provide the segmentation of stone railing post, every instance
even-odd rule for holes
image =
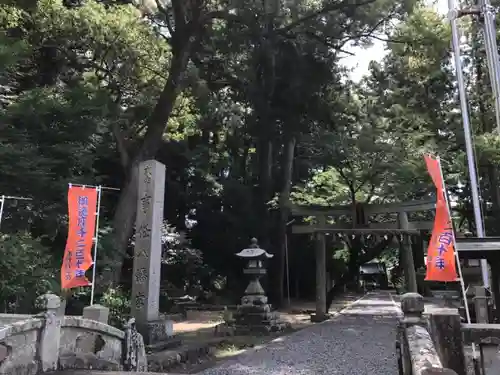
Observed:
[[[407,331],[407,327],[417,324],[424,324],[423,321],[424,304],[423,297],[417,293],[406,293],[401,298],[401,308],[404,314],[398,325],[398,339],[396,344],[398,355],[398,363],[400,375],[412,375],[412,365],[410,349],[408,344]]]
[[[59,296],[52,294],[46,294],[41,297],[42,306],[45,308],[44,318],[45,322],[41,332],[39,351],[39,355],[41,363],[42,372],[56,371],[58,367],[59,352],[62,320],[64,316],[60,314],[61,300]]]
[[[405,293],[401,299],[401,306],[404,316],[400,323],[400,334],[402,358],[402,365],[399,371],[404,375],[432,375],[436,374],[447,375],[457,375],[455,371],[451,369],[443,367],[441,360],[438,354],[431,336],[427,328],[427,322],[423,315],[425,310],[424,299],[419,293]]]
[[[142,335],[137,331],[136,327],[135,318],[131,318],[128,322],[125,329],[125,337],[123,351],[123,358],[124,368],[126,371],[137,372],[144,372],[148,370],[148,365],[145,347]]]
[[[430,326],[432,337],[443,366],[454,370],[459,375],[466,375],[466,368],[461,328],[461,317],[456,309],[440,309],[433,312],[430,316]]]
[[[61,303],[57,313],[57,315],[64,316],[65,314],[67,303],[67,299],[63,297],[60,298]]]
[[[420,324],[424,325],[426,324],[423,318],[423,314],[425,310],[424,299],[420,294],[416,293],[407,293],[402,296],[401,301],[401,308],[404,314],[403,323],[407,325],[416,324]]]
[[[106,324],[108,324],[109,314],[109,308],[106,307],[98,304],[95,304],[90,306],[86,306],[83,310],[83,318],[100,322]]]
[[[488,310],[488,298],[486,295],[486,291],[484,287],[480,286],[476,286],[475,289],[474,303],[476,319],[476,323],[489,323]]]

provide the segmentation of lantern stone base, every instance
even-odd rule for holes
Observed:
[[[287,322],[281,321],[277,313],[271,311],[271,305],[267,304],[242,304],[237,307],[237,310],[234,315],[235,323],[235,335],[258,334],[268,334],[274,332],[280,332],[290,328],[290,324]]]

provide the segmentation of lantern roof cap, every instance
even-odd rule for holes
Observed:
[[[266,258],[268,259],[273,257],[274,255],[269,253],[265,250],[260,248],[258,244],[258,240],[256,238],[252,238],[250,247],[249,248],[245,248],[235,255],[244,258]]]

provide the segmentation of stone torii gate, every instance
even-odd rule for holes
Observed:
[[[417,292],[417,286],[415,266],[411,241],[411,236],[420,236],[422,231],[432,230],[433,221],[409,221],[408,213],[422,211],[435,210],[435,199],[430,200],[403,202],[404,203],[372,204],[359,203],[354,206],[352,205],[328,207],[320,206],[308,206],[290,205],[291,215],[297,217],[316,217],[316,223],[311,225],[293,225],[291,229],[293,234],[314,234],[316,241],[316,314],[313,320],[318,321],[327,319],[326,302],[326,244],[325,237],[326,233],[364,234],[397,235],[401,238],[404,251],[401,257],[406,277],[408,292]],[[393,221],[383,222],[370,222],[370,217],[379,214],[387,214],[395,216]],[[351,217],[350,223],[338,219]],[[333,219],[337,224],[327,224],[329,218]]]

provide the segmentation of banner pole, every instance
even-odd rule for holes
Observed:
[[[449,198],[445,182],[442,168],[441,164],[440,157],[437,157],[442,184],[442,188],[444,193],[444,197],[446,205],[446,208],[452,229],[452,234],[453,248],[457,265],[459,276],[460,283],[462,291],[467,322],[469,324],[471,324],[471,320],[469,308],[466,294],[466,290],[459,258],[458,251],[456,244],[454,224],[452,219]],[[477,354],[475,345],[476,344],[472,343],[473,358],[477,358]]]
[[[1,199],[0,208],[0,227],[1,225],[3,214],[4,204],[6,199],[5,195],[2,195],[0,199]]]
[[[455,0],[448,0],[449,19],[451,27],[452,37],[452,48],[455,65],[461,111],[463,123],[464,135],[469,174],[472,202],[477,233],[477,237],[482,238],[486,237],[483,222],[481,207],[481,203],[479,197],[479,186],[475,162],[475,158],[472,137],[472,133],[469,118],[468,105],[462,67],[460,43],[457,22],[458,11],[455,8]],[[489,288],[489,274],[488,265],[486,259],[481,259],[481,266],[483,282],[485,288]],[[490,81],[494,82],[494,76]]]
[[[97,185],[96,189],[98,193],[97,205],[96,218],[96,224],[94,242],[94,256],[92,270],[92,275],[91,296],[90,305],[92,306],[94,302],[94,298],[96,278],[96,266],[98,246],[99,232],[99,221],[100,213],[101,197],[102,187]]]

